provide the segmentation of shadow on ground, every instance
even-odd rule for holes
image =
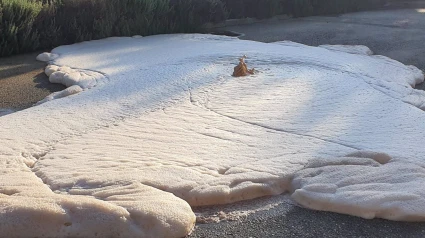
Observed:
[[[56,84],[50,83],[50,82],[44,72],[42,73],[40,73],[35,76],[34,75],[33,82],[35,83],[35,87],[37,88],[46,90],[52,93],[55,92],[60,91],[66,88],[64,85],[60,84]]]
[[[416,87],[416,89],[425,90],[425,83],[421,83],[421,84],[416,85],[415,89]]]
[[[44,73],[45,62],[40,62],[35,59],[39,52],[22,55],[18,55],[10,57],[0,58],[0,109],[12,109],[13,111],[20,110],[33,106],[37,102],[41,100],[53,92],[65,89],[64,85],[54,84],[50,83],[47,76]]]

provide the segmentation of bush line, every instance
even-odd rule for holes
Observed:
[[[60,45],[115,36],[149,35],[167,33],[183,33],[200,32],[202,26],[206,23],[218,23],[230,18],[244,18],[249,17],[262,19],[281,14],[287,14],[297,17],[314,15],[333,14],[363,10],[374,9],[384,5],[385,0],[0,0],[0,57],[43,49],[50,49]]]

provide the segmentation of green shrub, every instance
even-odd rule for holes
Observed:
[[[165,31],[160,28],[162,27],[159,20],[161,17],[165,17],[169,10],[169,5],[168,0],[103,0],[99,7],[100,9],[99,14],[94,21],[93,29],[94,33],[94,38],[98,39],[108,36],[121,36],[144,35],[155,34]],[[163,27],[166,28],[165,24]]]
[[[290,3],[290,11],[294,17],[299,17],[317,15],[338,14],[356,11],[367,10],[375,9],[385,4],[385,0],[292,0]]]
[[[166,32],[165,29],[161,29],[161,22],[165,22],[163,19],[169,11],[169,7],[168,0],[66,0],[49,10],[54,13],[53,17],[48,17],[43,21],[48,21],[53,27],[55,37],[63,44],[68,44],[88,40],[98,39],[113,36],[129,36],[138,34],[141,35],[155,34],[161,32]]]
[[[248,17],[262,19],[271,17],[279,14],[288,13],[286,7],[288,0],[223,0],[229,12],[231,18],[235,19],[240,18],[244,18]]]
[[[169,21],[176,23],[173,27],[173,32],[192,32],[199,31],[202,25],[209,22],[216,23],[226,20],[228,16],[224,4],[221,0],[171,0],[170,5],[172,9],[169,15]]]
[[[314,13],[313,5],[312,4],[311,0],[292,0],[291,4],[291,8],[290,12],[291,12],[293,16],[297,17],[301,17],[313,15]]]
[[[42,8],[42,3],[24,0],[0,0],[0,56],[5,56],[35,50],[38,46],[39,41],[37,32],[32,29],[35,20]]]
[[[330,14],[343,13],[347,12],[348,7],[349,4],[347,0],[311,0],[312,12],[312,14],[317,15]]]
[[[61,27],[55,22],[56,18],[55,17],[57,13],[57,9],[59,5],[55,3],[46,3],[38,15],[34,23],[33,28],[38,32],[39,38],[39,49],[50,49],[61,44],[63,44],[60,31]]]

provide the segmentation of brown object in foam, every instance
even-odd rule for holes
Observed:
[[[246,63],[245,64],[244,60],[246,57],[247,56],[242,56],[244,57],[239,58],[239,63],[235,68],[234,66],[234,71],[232,76],[237,77],[241,77],[250,75],[254,74],[254,68],[252,69],[248,69]]]

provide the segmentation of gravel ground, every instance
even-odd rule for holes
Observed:
[[[290,238],[294,237],[317,238],[321,237],[326,238],[351,237],[360,238],[367,238],[372,237],[381,238],[421,238],[425,237],[425,223],[419,223],[397,222],[378,219],[368,220],[356,217],[327,212],[314,211],[295,206],[290,203],[283,203],[267,211],[261,211],[249,216],[245,219],[238,221],[230,221],[218,223],[204,224],[198,224],[192,234],[187,238],[232,237],[250,237],[254,238],[277,237],[281,237]]]

